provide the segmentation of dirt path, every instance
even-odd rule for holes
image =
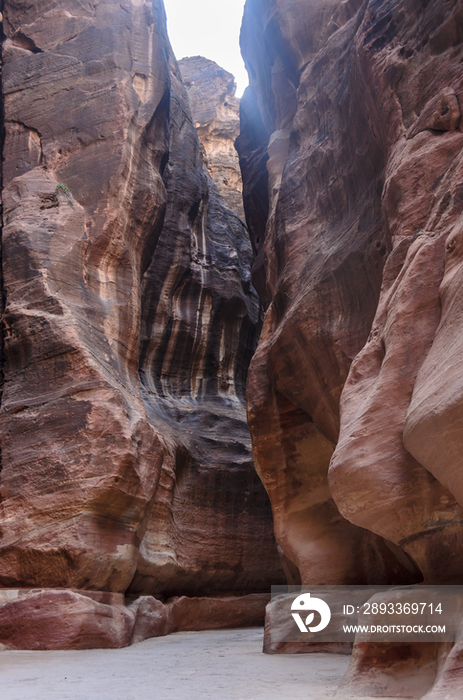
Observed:
[[[348,657],[328,654],[285,656],[268,656],[261,652],[263,631],[259,629],[180,633],[154,639],[120,650],[60,651],[56,652],[0,651],[0,700],[274,700],[328,700],[332,698],[342,678],[349,661]]]

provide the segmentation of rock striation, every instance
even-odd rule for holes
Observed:
[[[247,366],[255,347],[259,326],[259,303],[249,277],[252,253],[244,225],[225,205],[206,170],[177,65],[168,42],[161,0],[83,2],[10,0],[3,7],[2,93],[5,134],[3,149],[2,309],[0,529],[0,614],[3,643],[18,648],[121,646],[131,641],[136,615],[124,606],[124,595],[238,597],[237,614],[242,624],[247,595],[262,593],[281,576],[273,538],[269,503],[253,467],[244,403]],[[254,601],[247,617],[256,620]]]
[[[245,393],[247,369],[255,348],[259,326],[258,298],[249,278],[252,254],[245,225],[228,209],[203,166],[202,151],[188,110],[186,94],[177,68],[171,75],[170,148],[164,179],[167,191],[167,206],[160,239],[144,277],[142,292],[142,321],[139,369],[141,392],[148,417],[169,441],[171,458],[163,462],[158,491],[139,552],[137,568],[129,592],[195,596],[268,591],[269,582],[282,577],[273,540],[269,502],[253,467],[250,438],[245,419]]]
[[[463,126],[460,115],[462,100],[463,18],[460,2],[325,0],[314,1],[247,0],[241,37],[242,48],[250,78],[250,87],[241,100],[241,133],[237,143],[243,175],[245,210],[255,253],[253,279],[267,308],[262,334],[248,377],[248,414],[256,466],[273,504],[276,538],[284,558],[288,579],[305,583],[461,583],[463,540],[461,472],[459,465],[462,405],[459,294]],[[449,697],[463,683],[458,665],[460,642],[449,654],[418,644],[414,649],[384,649],[380,654],[364,639],[356,645],[348,685],[356,695],[414,693],[418,698],[437,681],[427,698]],[[412,679],[426,665],[427,681],[419,687]],[[405,682],[394,683],[401,672]]]
[[[184,85],[186,86],[195,127],[205,151],[206,166],[220,193],[224,198],[228,207],[244,221],[244,213],[242,195],[242,180],[238,157],[234,143],[240,132],[239,107],[239,99],[235,96],[236,86],[234,76],[223,69],[213,61],[200,56],[180,59],[179,65]]]

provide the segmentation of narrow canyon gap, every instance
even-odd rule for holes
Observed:
[[[259,302],[250,279],[252,252],[245,226],[222,198],[207,171],[204,152],[193,125],[187,95],[167,37],[163,2],[88,2],[11,0],[3,5],[3,107],[5,122],[3,157],[3,387],[0,429],[2,443],[0,577],[2,643],[15,648],[57,648],[126,645],[135,636],[164,633],[184,624],[190,627],[261,623],[270,584],[282,576],[273,538],[271,512],[267,496],[254,470],[245,415],[245,375],[259,332]]]
[[[240,103],[239,153],[246,225],[238,194],[240,178],[231,148],[238,110],[230,76],[210,61],[174,61],[161,0],[108,1],[10,0],[1,3],[3,164],[0,540],[0,643],[13,648],[117,647],[180,629],[261,622],[270,583],[461,583],[463,571],[462,483],[461,261],[462,187],[463,11],[459,0],[247,0],[240,42],[251,82]],[[462,688],[461,645],[376,645],[365,639],[356,641],[344,685],[353,695],[457,697]]]

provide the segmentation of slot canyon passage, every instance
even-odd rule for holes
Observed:
[[[269,602],[271,584],[463,584],[463,358],[463,205],[463,3],[459,0],[246,0],[240,42],[250,82],[241,100],[236,99],[233,76],[205,57],[176,60],[169,43],[163,0],[6,0],[2,1],[2,144],[0,505],[0,661],[28,651],[128,654],[146,639],[147,649],[172,648],[179,635],[260,626],[277,614]],[[463,695],[463,618],[453,643],[378,644],[363,635],[348,649],[328,648],[343,670],[333,688],[311,694],[310,676],[329,657],[311,644],[290,658],[266,646],[265,669],[279,668],[280,696],[288,696],[282,669],[308,668],[304,698],[331,698],[338,684],[348,697],[424,697],[428,700],[453,700]],[[229,698],[254,700],[250,685]]]

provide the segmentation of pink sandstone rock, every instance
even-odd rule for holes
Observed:
[[[249,279],[252,253],[244,225],[225,206],[205,169],[178,68],[166,35],[164,7],[160,0],[81,2],[12,0],[5,5],[2,79],[5,132],[3,175],[2,286],[2,366],[0,513],[0,584],[5,589],[61,589],[49,599],[38,593],[45,625],[40,644],[53,646],[58,619],[70,629],[68,642],[56,636],[56,644],[121,645],[129,642],[133,631],[121,631],[114,621],[99,637],[85,621],[87,641],[78,640],[72,631],[77,619],[89,620],[92,606],[86,592],[216,596],[258,594],[282,579],[273,537],[270,505],[253,467],[244,398],[247,365],[255,347],[259,321],[258,299]],[[28,597],[7,605],[3,614],[26,621],[31,611]],[[53,603],[72,590],[69,624],[64,605]],[[134,621],[134,614],[116,608],[113,617]],[[32,632],[22,645],[36,644]]]
[[[167,604],[172,620],[172,631],[186,631],[220,629],[260,626],[264,624],[265,608],[271,596],[267,593],[262,594],[250,594],[238,597],[206,598],[190,598],[183,596],[170,599]]]
[[[242,195],[242,181],[237,152],[234,143],[240,132],[239,109],[240,100],[235,96],[236,86],[234,77],[214,62],[201,56],[180,59],[179,64],[183,82],[186,87],[196,131],[204,148],[207,168],[220,193],[224,198],[228,207],[244,221],[244,215]]]
[[[132,639],[132,643],[137,643],[149,638],[168,635],[172,630],[172,622],[169,608],[159,600],[151,596],[141,596],[126,607],[133,613],[135,618]]]
[[[265,615],[265,608],[269,600],[269,594],[249,594],[244,596],[208,597],[173,597],[164,603],[151,596],[142,596],[133,601],[127,608],[135,614],[135,622],[132,642],[138,642],[148,638],[162,636],[174,632],[222,629],[259,626],[263,626]]]
[[[0,591],[0,628],[1,642],[4,648],[42,650],[73,649],[87,649],[96,647],[117,648],[130,644],[135,619],[133,613],[125,607],[124,595],[106,592],[46,589],[23,589],[14,591]]]
[[[252,85],[241,101],[242,129],[238,144],[243,173],[245,210],[255,253],[253,276],[267,310],[263,330],[248,378],[248,414],[256,466],[273,504],[276,536],[290,581],[316,583],[385,582],[461,583],[463,538],[461,469],[460,290],[461,167],[463,82],[461,73],[463,16],[460,2],[320,1],[247,0],[241,42]],[[355,694],[400,695],[406,686],[423,695],[436,679],[436,693],[461,694],[463,680],[458,671],[458,650],[429,661],[426,683],[418,690],[413,674],[427,662],[421,645],[378,651],[366,640],[356,645],[347,688]]]

